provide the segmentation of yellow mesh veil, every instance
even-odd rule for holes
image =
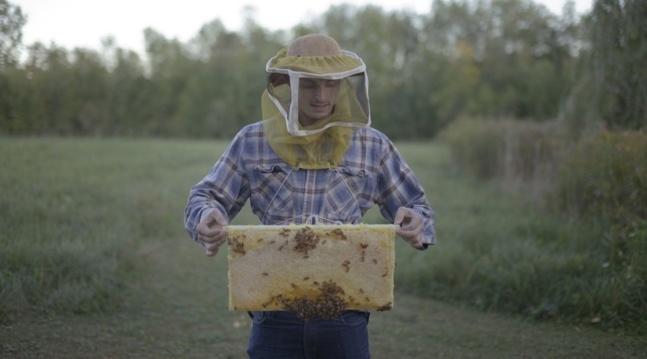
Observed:
[[[274,115],[263,121],[265,135],[271,147],[282,159],[293,167],[308,169],[335,168],[349,147],[354,127],[332,126],[323,131],[308,135],[294,136],[288,132],[285,120],[269,97],[266,90],[262,97],[262,110],[264,115],[274,113]],[[335,119],[335,113],[319,122],[329,123]]]
[[[353,132],[357,127],[368,127],[370,123],[370,114],[368,102],[368,83],[365,71],[365,65],[357,55],[343,50],[339,54],[316,56],[288,56],[288,49],[283,49],[267,63],[268,85],[262,96],[262,110],[264,131],[269,144],[279,157],[294,167],[308,169],[331,168],[338,165],[350,145]],[[339,80],[340,88],[332,113],[309,126],[303,126],[299,123],[297,103],[299,78],[318,78]]]

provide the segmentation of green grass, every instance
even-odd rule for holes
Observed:
[[[184,358],[212,356],[242,357],[250,323],[245,313],[227,311],[226,257],[207,258],[201,248],[192,242],[183,229],[182,216],[189,188],[202,177],[226,146],[226,142],[107,139],[1,139],[0,144],[0,298],[1,308],[0,349],[11,358],[50,356],[65,358],[92,357]],[[487,186],[456,175],[450,170],[446,148],[432,143],[403,143],[398,146],[420,178],[437,213],[438,245],[423,253],[409,249],[398,240],[395,310],[376,314],[371,319],[373,353],[375,358],[434,356],[452,358],[487,357],[507,358],[638,357],[646,354],[644,338],[602,332],[608,318],[595,310],[595,301],[576,316],[563,313],[559,303],[571,301],[564,293],[594,298],[597,292],[604,292],[604,284],[590,279],[603,268],[601,258],[577,250],[594,228],[584,229],[519,206],[516,201]],[[508,313],[525,313],[526,317],[552,319],[544,323],[521,321]],[[258,223],[247,209],[234,223]],[[371,211],[364,222],[381,223],[377,211]]]
[[[0,271],[2,285],[0,319],[9,320],[13,312],[26,305],[61,312],[86,312],[109,311],[115,308],[126,284],[138,274],[137,251],[160,236],[180,238],[185,235],[181,226],[182,210],[191,185],[217,153],[190,150],[197,143],[153,141],[69,139],[3,139],[0,145],[1,160],[0,189],[0,261],[3,265]]]
[[[472,178],[457,175],[447,163],[446,148],[435,145],[407,145],[400,146],[428,189],[430,199],[438,214],[438,232],[441,245],[433,249],[433,259],[425,264],[402,258],[397,276],[398,283],[408,292],[452,302],[458,302],[482,309],[516,314],[535,319],[546,319],[578,325],[594,322],[605,330],[624,331],[644,334],[647,330],[647,306],[644,299],[628,305],[624,300],[641,295],[623,295],[622,289],[636,290],[628,284],[634,280],[626,276],[622,270],[609,266],[609,249],[604,226],[579,221],[562,214],[554,214],[531,207],[525,202],[501,191],[496,184],[477,182]]]
[[[471,218],[481,230],[477,244],[486,246],[473,251],[464,247],[456,257],[465,258],[460,286],[443,287],[441,291],[450,298],[474,298],[478,306],[527,314],[536,318],[552,317],[571,322],[595,320],[605,329],[647,333],[647,265],[644,259],[647,254],[647,222],[645,218],[647,198],[647,167],[643,157],[647,147],[647,135],[639,131],[611,132],[603,131],[594,136],[578,139],[568,138],[558,123],[538,123],[521,121],[464,119],[449,126],[440,137],[450,150],[453,166],[497,190],[479,191],[471,202],[485,204],[482,211]],[[495,201],[484,197],[493,193],[500,197],[501,212],[492,214],[489,209]],[[462,246],[475,243],[476,226],[458,241]],[[514,213],[514,218],[507,221],[505,213]],[[531,208],[518,210],[521,203]],[[448,284],[440,276],[438,282]]]

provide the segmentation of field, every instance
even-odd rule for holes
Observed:
[[[111,139],[24,139],[0,138],[0,358],[243,358],[250,321],[246,313],[227,311],[226,258],[221,255],[210,259],[183,231],[182,214],[190,186],[201,178],[224,149],[226,142]],[[517,316],[512,309],[498,306],[480,293],[497,289],[466,287],[451,282],[452,275],[461,282],[474,253],[486,253],[498,270],[491,277],[519,283],[519,302],[525,305],[524,294],[532,299],[532,287],[540,288],[540,278],[516,268],[515,262],[535,263],[536,258],[547,263],[568,258],[569,254],[552,252],[549,246],[538,245],[554,236],[566,236],[573,227],[546,230],[545,224],[554,221],[517,204],[515,200],[483,184],[455,175],[450,169],[446,148],[434,143],[399,143],[399,148],[419,176],[436,211],[439,243],[425,252],[415,252],[398,241],[395,309],[371,315],[371,350],[374,358],[639,358],[647,356],[647,338],[604,330],[605,318],[592,313],[587,321],[572,321],[549,316],[545,307],[529,308],[545,315]],[[234,223],[256,223],[248,211],[240,215]],[[365,222],[380,222],[376,212],[371,212]]]

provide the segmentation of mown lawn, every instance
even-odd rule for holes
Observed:
[[[1,139],[0,144],[0,260],[1,300],[0,358],[243,358],[250,321],[245,313],[227,311],[226,257],[209,258],[184,234],[182,214],[189,187],[204,175],[227,143],[223,142],[108,139]],[[400,144],[403,153],[422,180],[437,213],[439,245],[423,253],[410,250],[399,243],[395,309],[373,314],[370,325],[373,358],[638,358],[647,356],[646,338],[602,331],[600,323],[540,322],[491,311],[476,310],[470,300],[439,301],[429,294],[435,289],[452,294],[447,284],[438,284],[434,278],[440,271],[445,279],[454,271],[466,270],[459,253],[466,247],[473,253],[480,245],[486,252],[487,243],[465,242],[480,224],[486,210],[502,218],[491,225],[510,226],[510,218],[528,221],[527,211],[485,186],[451,174],[445,149],[433,143]],[[235,223],[255,223],[247,211]],[[366,222],[379,220],[373,211]]]

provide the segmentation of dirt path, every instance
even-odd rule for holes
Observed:
[[[245,348],[250,322],[246,314],[227,311],[226,258],[222,255],[214,259],[207,258],[196,245],[185,239],[176,239],[158,243],[140,250],[142,260],[150,270],[132,291],[121,312],[107,316],[87,315],[56,317],[23,316],[13,325],[0,327],[0,358],[245,358]],[[647,357],[647,338],[629,338],[603,333],[594,329],[520,322],[514,319],[468,310],[439,302],[397,293],[395,310],[372,314],[370,326],[373,358],[640,358]]]

